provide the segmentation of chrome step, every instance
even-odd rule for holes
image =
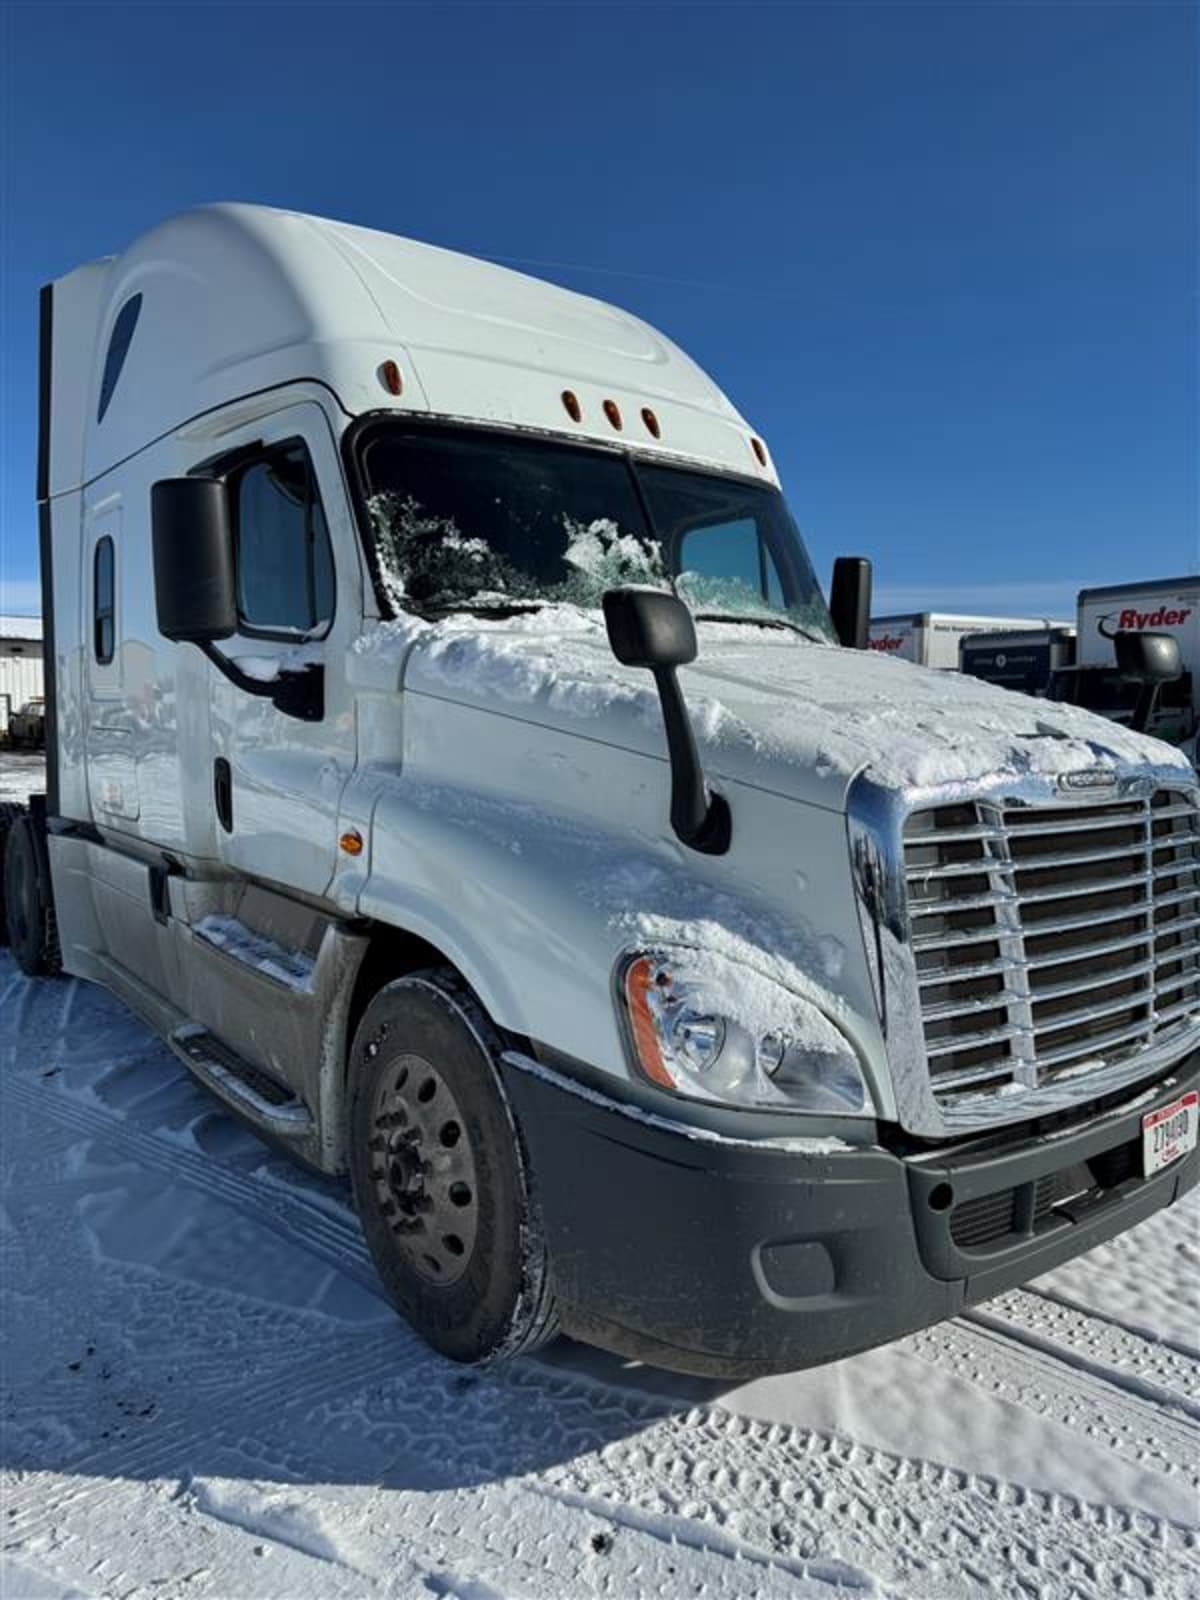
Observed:
[[[224,1101],[254,1122],[285,1137],[294,1138],[314,1131],[313,1119],[306,1105],[288,1089],[262,1070],[238,1055],[204,1027],[188,1022],[168,1035],[168,1044],[200,1080]]]

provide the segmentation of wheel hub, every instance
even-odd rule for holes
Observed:
[[[424,1058],[409,1055],[397,1059],[382,1076],[375,1103],[374,1130],[370,1143],[376,1203],[392,1229],[397,1248],[421,1279],[445,1287],[463,1275],[471,1259],[478,1228],[477,1170],[471,1143],[459,1105],[443,1075]]]

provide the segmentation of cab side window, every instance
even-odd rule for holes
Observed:
[[[680,586],[690,600],[699,605],[719,605],[724,601],[762,601],[777,607],[783,606],[783,590],[774,561],[754,519],[747,519],[691,528],[682,535],[679,546],[678,561]]]
[[[105,535],[96,543],[94,555],[93,586],[93,647],[96,663],[107,666],[113,659],[115,648],[115,564],[114,545],[111,536]]]
[[[333,615],[334,569],[328,530],[308,452],[300,441],[289,441],[240,466],[229,483],[237,563],[238,601],[241,626],[247,633],[291,635],[321,632]]]

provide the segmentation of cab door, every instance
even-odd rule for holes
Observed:
[[[357,543],[335,443],[325,415],[317,404],[304,401],[259,422],[216,468],[226,482],[235,546],[239,623],[237,636],[219,643],[210,678],[211,780],[219,855],[227,865],[262,881],[317,897],[325,894],[336,865],[338,803],[357,757],[354,706],[346,681],[345,658],[359,630],[362,602]]]

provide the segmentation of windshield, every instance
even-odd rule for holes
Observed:
[[[379,576],[392,607],[427,613],[464,609],[507,612],[546,602],[598,606],[605,589],[628,584],[673,588],[699,616],[790,626],[833,643],[833,628],[819,587],[781,493],[753,482],[641,461],[621,453],[471,429],[430,429],[385,422],[368,432],[359,453]]]

